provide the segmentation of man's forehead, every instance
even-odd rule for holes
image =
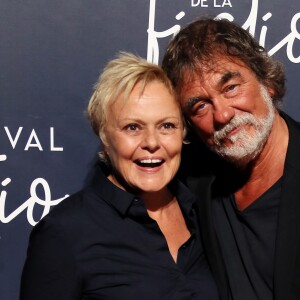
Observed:
[[[203,64],[199,64],[192,72],[188,70],[186,70],[183,74],[183,80],[187,83],[195,81],[200,79],[201,80],[205,80],[205,79],[215,75],[223,76],[225,74],[231,72],[239,72],[244,69],[250,69],[250,68],[246,66],[243,62],[237,59],[232,58],[230,59],[223,58],[221,59],[216,59],[208,63]]]
[[[180,91],[181,95],[192,87],[201,86],[205,83],[209,83],[211,85],[216,84],[220,84],[225,83],[233,77],[242,76],[244,70],[249,69],[244,63],[239,60],[235,59],[224,59],[217,60],[213,63],[206,63],[203,65],[199,64],[193,71],[185,70],[183,73]]]

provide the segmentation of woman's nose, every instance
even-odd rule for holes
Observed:
[[[159,134],[154,129],[150,129],[150,130],[145,131],[143,138],[142,147],[143,148],[148,150],[152,152],[160,148]]]

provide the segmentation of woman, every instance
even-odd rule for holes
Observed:
[[[216,288],[203,253],[196,216],[193,207],[193,198],[187,189],[174,178],[179,166],[184,133],[183,119],[169,80],[160,68],[132,55],[124,53],[107,65],[96,86],[88,107],[88,113],[94,131],[99,136],[103,146],[103,151],[100,156],[107,166],[99,168],[90,186],[65,200],[51,211],[34,229],[31,235],[27,258],[23,272],[21,288],[21,300],[114,299],[218,299]]]

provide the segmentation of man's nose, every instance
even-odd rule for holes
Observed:
[[[226,103],[219,101],[214,103],[214,110],[213,115],[214,123],[216,128],[221,127],[229,122],[234,117],[235,113],[235,109]]]

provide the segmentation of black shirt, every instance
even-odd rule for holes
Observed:
[[[242,212],[237,208],[234,195],[213,200],[213,206],[214,220],[226,267],[233,300],[273,300],[273,282],[276,235],[281,187],[281,180],[280,180],[244,210]]]
[[[38,300],[115,299],[152,299],[185,299],[218,300],[215,284],[206,261],[200,236],[197,220],[193,206],[194,199],[188,190],[178,182],[173,182],[169,187],[177,198],[191,233],[190,239],[179,248],[177,265],[171,256],[165,239],[156,222],[150,218],[142,201],[137,197],[116,187],[99,171],[96,175],[91,186],[65,200],[51,211],[47,216],[40,221],[31,234],[27,260],[24,267],[21,286],[21,300]]]

